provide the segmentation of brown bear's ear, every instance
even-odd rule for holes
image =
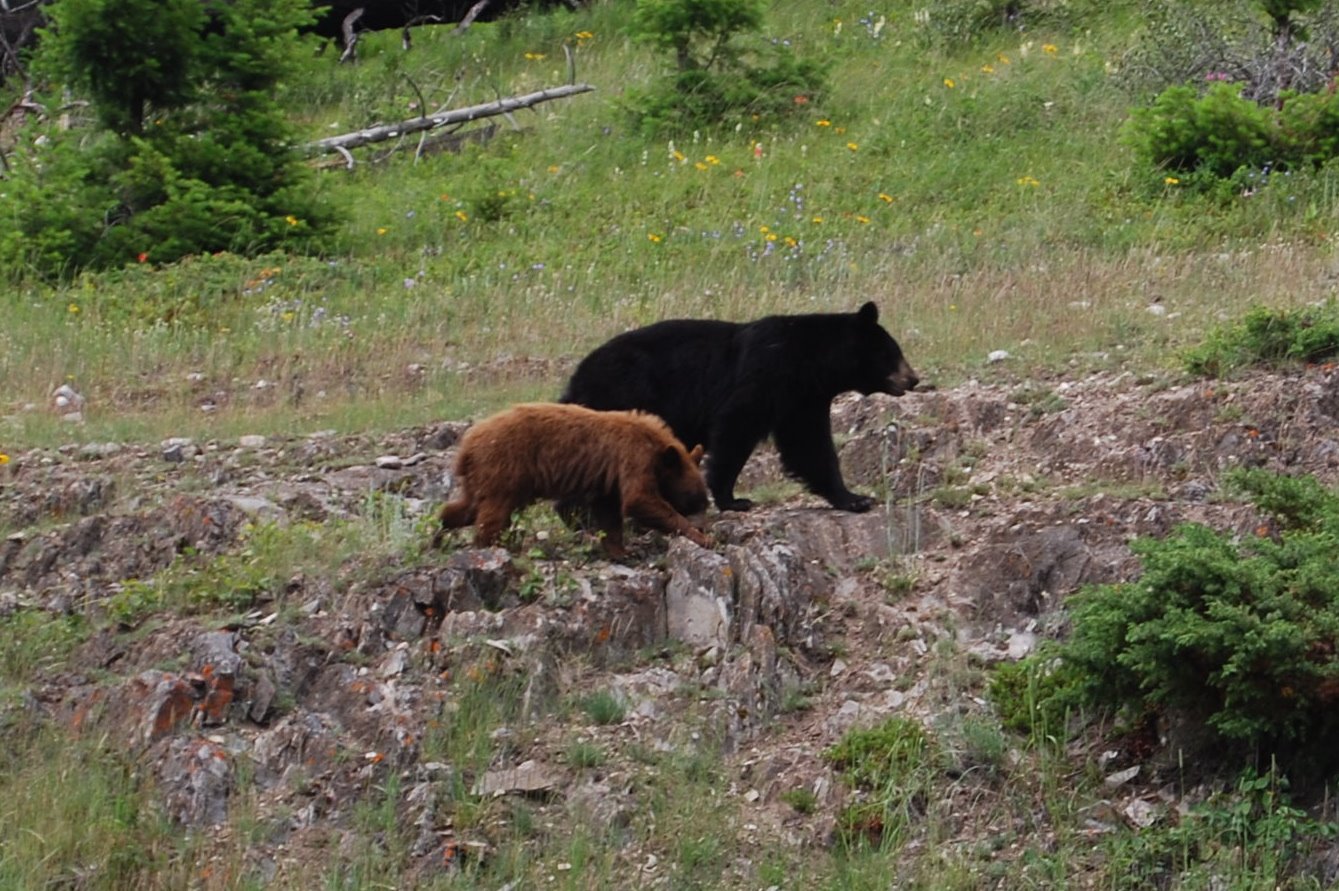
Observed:
[[[679,470],[682,466],[682,462],[679,449],[672,445],[663,448],[659,461],[662,468],[668,470]]]
[[[877,307],[873,301],[867,301],[859,310],[857,314],[859,321],[868,324],[875,324],[878,320],[878,311]]]
[[[700,466],[704,452],[703,446],[698,443],[689,453],[689,457],[693,464]]]

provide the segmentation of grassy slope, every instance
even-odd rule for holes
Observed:
[[[1213,208],[1135,175],[1114,136],[1131,101],[1107,74],[1135,33],[1122,4],[1073,31],[998,35],[956,53],[927,49],[917,42],[912,3],[884,3],[885,27],[860,23],[870,4],[799,0],[772,6],[769,31],[832,59],[834,94],[790,131],[682,141],[674,147],[633,135],[619,109],[620,89],[654,75],[656,62],[623,35],[623,11],[606,3],[586,12],[473,29],[462,38],[425,30],[407,56],[391,33],[366,40],[358,67],[334,68],[330,55],[313,61],[290,99],[314,136],[411,115],[420,92],[431,106],[480,102],[563,80],[561,42],[582,30],[595,34],[578,49],[578,76],[600,91],[517,115],[523,133],[504,133],[482,148],[323,173],[318,184],[351,212],[344,251],[328,261],[207,259],[160,271],[141,266],[53,290],[22,282],[1,298],[8,324],[0,326],[0,452],[69,439],[391,427],[557,392],[562,366],[489,365],[504,356],[570,359],[622,328],[675,314],[749,318],[766,312],[848,308],[873,297],[922,374],[942,382],[999,371],[982,363],[989,349],[1009,349],[1021,375],[1108,364],[1161,365],[1213,321],[1252,303],[1294,304],[1326,296],[1335,205],[1325,184]],[[1085,810],[1104,793],[1040,744],[1036,784],[1020,784],[1008,810],[1035,819],[1036,837],[994,835],[1010,866],[942,844],[912,853],[891,833],[883,849],[831,855],[779,845],[743,850],[738,815],[720,794],[720,764],[647,759],[650,808],[631,833],[661,851],[683,886],[886,888],[895,873],[906,887],[1128,886],[1128,867],[1179,853],[1145,851],[1136,837],[1095,856]],[[118,757],[88,742],[53,737],[0,760],[0,823],[45,839],[43,848],[0,847],[0,879],[22,886],[71,864],[99,863],[104,887],[258,887],[230,871],[196,869],[203,856],[155,818]],[[497,887],[515,878],[556,876],[554,887],[629,887],[616,830],[567,825],[533,839],[507,838],[486,873],[443,880],[441,887]],[[399,879],[396,847],[394,798],[389,808],[367,807],[359,847],[340,852],[322,876],[324,887],[381,888]],[[40,409],[53,386],[69,379],[90,397],[87,425],[71,429]],[[25,687],[33,670],[18,635],[0,654],[6,682]],[[1010,743],[996,726],[977,728],[976,746],[998,761]],[[158,306],[179,306],[187,322],[169,327],[143,321]],[[467,728],[482,741],[507,717],[483,714]],[[17,793],[44,788],[70,809],[44,808]],[[248,840],[243,826],[220,856],[240,863]],[[936,832],[954,825],[943,804],[925,820]],[[443,757],[470,750],[470,740],[443,742]],[[1144,311],[1156,299],[1170,310],[1161,319]],[[1004,813],[979,813],[982,825],[1006,822]],[[734,871],[744,855],[755,865],[747,876]],[[28,862],[22,851],[46,851],[44,863]],[[79,796],[58,785],[78,777]]]
[[[521,397],[544,397],[561,387],[561,369],[476,368],[504,357],[573,358],[620,329],[669,316],[754,317],[762,313],[846,309],[875,298],[922,376],[944,383],[978,372],[987,352],[1006,348],[1028,369],[1111,362],[1165,363],[1171,347],[1198,339],[1207,323],[1250,304],[1306,301],[1325,296],[1334,201],[1324,182],[1214,208],[1132,170],[1116,135],[1132,100],[1111,75],[1136,32],[1123,3],[1088,17],[1081,30],[998,33],[954,52],[929,47],[908,3],[884,3],[880,29],[863,3],[774,4],[767,32],[832,63],[832,92],[788,129],[649,142],[633,131],[621,107],[624,89],[656,75],[660,62],[626,36],[626,7],[614,5],[472,29],[463,37],[424,29],[407,55],[393,33],[367,39],[358,66],[335,67],[329,55],[312,59],[288,99],[314,137],[414,115],[421,96],[429,107],[470,104],[565,81],[562,42],[576,43],[577,75],[599,91],[522,112],[488,144],[412,160],[409,145],[382,163],[389,145],[365,151],[358,170],[322,172],[317,186],[350,212],[342,253],[323,262],[277,256],[246,262],[218,258],[157,271],[142,266],[52,289],[21,281],[7,302],[0,375],[8,384],[0,437],[13,447],[68,438],[72,432],[39,410],[56,384],[69,380],[90,397],[87,423],[74,436],[148,438],[173,434],[216,435],[283,429],[392,427],[423,418],[472,414]],[[1155,299],[1171,310],[1171,322],[1144,312]],[[174,326],[150,323],[163,308],[174,308]]]

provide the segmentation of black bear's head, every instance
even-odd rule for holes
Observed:
[[[878,322],[878,310],[874,302],[867,302],[855,313],[857,373],[859,380],[855,388],[864,395],[879,392],[899,396],[914,388],[920,380],[903,355],[898,344]]]

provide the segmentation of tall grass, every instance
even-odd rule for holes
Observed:
[[[991,349],[1008,349],[1029,369],[1114,350],[1121,361],[1161,363],[1169,347],[1195,339],[1215,317],[1255,304],[1297,304],[1327,296],[1336,203],[1334,175],[1316,175],[1224,207],[1167,188],[1154,194],[1138,184],[1115,137],[1135,97],[1121,92],[1111,72],[1134,35],[1123,3],[1075,33],[991,33],[967,50],[926,49],[910,3],[887,4],[879,31],[861,4],[774,4],[768,34],[830,61],[833,90],[788,129],[686,134],[675,142],[642,138],[623,106],[623,90],[658,75],[664,63],[628,37],[626,9],[605,4],[473,27],[463,36],[422,28],[408,54],[390,32],[363,40],[358,65],[337,66],[328,55],[312,58],[286,98],[312,137],[566,81],[563,42],[574,47],[577,77],[598,90],[501,119],[491,140],[415,159],[412,145],[367,148],[354,171],[325,170],[317,186],[348,213],[341,254],[316,261],[277,255],[253,261],[194,261],[161,271],[136,268],[49,287],[12,273],[0,346],[0,379],[7,382],[0,439],[20,444],[75,437],[170,435],[187,429],[224,434],[250,428],[386,427],[493,407],[509,400],[518,373],[525,396],[548,397],[560,390],[564,364],[619,330],[673,315],[750,319],[765,313],[849,309],[875,298],[916,366],[945,383],[973,372]],[[45,410],[51,389],[65,381],[90,396],[84,427],[53,424]],[[564,360],[519,371],[479,374],[508,356]],[[1163,318],[1144,312],[1155,300],[1169,311]]]

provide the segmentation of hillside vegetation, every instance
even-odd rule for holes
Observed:
[[[364,35],[352,64],[313,41],[266,65],[286,127],[299,143],[576,81],[595,90],[461,128],[446,139],[413,135],[303,162],[262,214],[217,222],[256,240],[168,261],[228,206],[215,195],[151,222],[165,237],[107,265],[89,251],[52,266],[6,228],[0,247],[0,549],[0,888],[172,889],[905,888],[1314,889],[1339,886],[1331,738],[1338,695],[1339,460],[1336,95],[1316,61],[1339,44],[1339,4],[1319,0],[767,1],[731,46],[645,39],[647,9],[674,20],[672,0],[594,0],[481,25]],[[845,475],[879,504],[865,515],[828,510],[786,478],[765,446],[740,478],[757,510],[707,514],[710,549],[639,533],[620,564],[542,505],[519,515],[501,550],[428,545],[466,422],[520,399],[553,399],[580,356],[616,332],[664,318],[851,310],[872,299],[924,384],[904,397],[841,397],[832,416]],[[81,194],[34,209],[18,168],[50,156],[75,166],[108,148],[80,94],[23,130],[0,130],[11,178],[0,182],[0,226],[81,214]],[[133,183],[150,182],[169,144],[190,154],[209,140],[125,113]],[[753,89],[749,105],[685,128],[671,100],[690,81],[717,99]],[[268,103],[223,89],[202,115],[248,107],[262,132]],[[218,43],[203,59],[216,82],[240,54]],[[735,0],[694,0],[694,8],[731,10]]]
[[[926,18],[915,4],[768,4],[759,41],[780,41],[829,67],[825,94],[792,96],[798,111],[781,122],[648,138],[627,111],[629,92],[668,74],[672,59],[630,36],[629,5],[611,2],[473,27],[457,37],[446,28],[420,28],[408,53],[393,32],[366,36],[356,65],[336,65],[329,52],[300,60],[301,77],[283,85],[283,106],[310,139],[411,117],[426,109],[474,104],[567,81],[564,44],[573,52],[576,77],[598,91],[547,104],[463,133],[459,150],[415,154],[415,139],[362,149],[355,169],[324,168],[312,185],[346,219],[329,256],[197,257],[159,269],[152,254],[126,257],[124,268],[48,285],[20,268],[8,270],[0,375],[6,382],[4,440],[44,443],[68,436],[136,436],[379,426],[476,412],[520,396],[551,396],[565,363],[618,330],[668,316],[746,319],[770,312],[852,308],[874,298],[922,376],[948,384],[979,372],[989,351],[1008,350],[1013,368],[1165,364],[1178,346],[1196,341],[1209,324],[1256,304],[1293,306],[1329,294],[1334,174],[1298,172],[1242,198],[1196,194],[1135,162],[1118,135],[1132,108],[1152,98],[1137,50],[1149,40],[1142,4],[1030,3],[1015,21],[968,15],[973,4],[952,4]],[[85,425],[69,430],[41,410],[62,382],[86,396]],[[1195,4],[1178,4],[1182,24],[1200,16]]]

